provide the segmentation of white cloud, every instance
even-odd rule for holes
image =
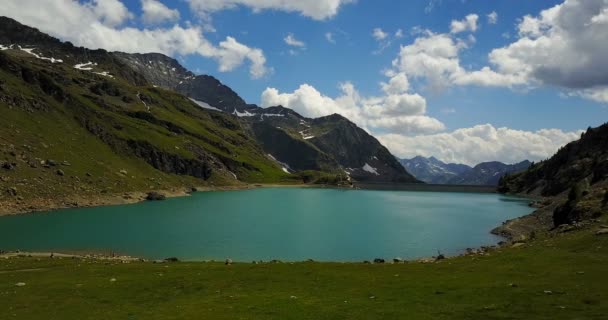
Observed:
[[[498,21],[498,15],[496,11],[494,11],[487,15],[487,18],[488,24],[496,24]]]
[[[87,4],[88,8],[92,11],[98,20],[102,23],[110,27],[114,27],[122,24],[133,17],[133,14],[129,12],[127,8],[123,3],[118,0],[94,0]]]
[[[446,162],[462,163],[470,165],[475,165],[482,162],[499,160],[508,163],[515,163],[527,159],[533,161],[543,160],[551,156],[562,146],[579,138],[582,131],[574,132],[567,132],[557,129],[543,129],[536,131],[525,131],[506,128],[496,128],[489,124],[460,129],[450,132],[430,135],[406,136],[395,134],[378,135],[378,139],[400,158],[410,158],[418,155],[427,156],[434,156]]]
[[[462,20],[452,20],[450,30],[450,32],[454,34],[467,31],[475,32],[478,28],[477,22],[479,17],[477,14],[469,14]]]
[[[259,12],[265,10],[278,10],[288,12],[297,12],[304,16],[317,20],[324,20],[334,17],[342,6],[354,2],[354,0],[300,0],[296,1],[280,0],[187,0],[192,10],[196,12],[201,16],[206,18],[211,14],[215,12],[228,9],[232,9],[238,6],[245,6],[250,8],[255,12]]]
[[[388,33],[384,32],[381,28],[374,28],[372,32],[372,35],[375,40],[380,41],[384,40],[385,39],[389,36]]]
[[[145,23],[150,25],[163,23],[164,22],[170,22],[179,20],[180,16],[179,11],[175,9],[171,9],[166,6],[158,0],[141,0],[143,14],[142,18]]]
[[[399,73],[393,76],[392,76],[388,83],[381,83],[381,86],[384,92],[388,94],[397,94],[407,92],[409,89],[409,81],[407,77],[404,73]]]
[[[385,132],[392,132],[402,134],[414,134],[438,132],[446,128],[439,120],[426,116],[426,100],[420,95],[406,92],[408,87],[407,80],[401,75],[397,75],[390,80],[388,84],[383,84],[385,95],[378,97],[362,97],[351,83],[344,83],[340,85],[341,93],[339,97],[333,98],[323,95],[315,88],[307,84],[302,85],[291,93],[280,93],[276,88],[268,88],[262,93],[261,100],[262,107],[281,105],[293,109],[306,117],[319,117],[337,113],[346,117],[368,131]]]
[[[581,91],[576,92],[579,96],[602,103],[604,103],[608,104],[608,86],[604,87],[600,87],[591,89],[585,89]]]
[[[331,32],[327,32],[326,34],[325,32],[325,37],[327,41],[333,44],[337,43],[336,42],[334,38],[334,34]]]
[[[527,78],[529,82],[554,85],[572,89],[589,89],[608,85],[608,65],[605,61],[608,54],[608,24],[604,23],[604,17],[608,17],[608,1],[602,0],[567,0],[563,3],[543,11],[537,17],[527,16],[522,19],[518,27],[519,31],[519,39],[505,47],[493,50],[489,56],[490,60],[496,67],[497,71],[506,74],[518,74]]]
[[[0,14],[13,18],[25,24],[38,28],[44,32],[81,46],[129,52],[158,52],[170,55],[190,55],[195,54],[216,60],[222,72],[232,71],[248,61],[251,78],[260,78],[270,71],[266,65],[266,59],[261,49],[252,48],[240,43],[232,37],[228,37],[216,46],[207,40],[204,36],[202,28],[193,26],[183,27],[176,25],[170,28],[141,29],[130,27],[115,27],[126,20],[130,13],[119,10],[120,6],[116,6],[115,0],[109,0],[81,3],[76,1],[54,0],[41,1],[33,0],[5,0],[0,7]],[[115,8],[119,14],[111,19],[111,12],[107,8]]]
[[[444,34],[431,36],[427,33],[417,39],[414,44],[402,48],[402,52],[397,63],[409,77],[415,76],[426,77],[431,85],[470,85],[511,87],[522,86],[531,88],[544,85],[558,86],[570,91],[575,95],[607,104],[606,91],[608,84],[608,64],[604,62],[608,54],[608,0],[565,0],[563,3],[542,11],[536,16],[526,15],[519,22],[517,39],[506,46],[494,49],[488,54],[489,66],[485,66],[478,70],[468,71],[461,67],[458,55],[467,46],[458,46],[458,40],[452,36]],[[451,44],[450,56],[439,54],[439,50],[427,47],[418,50],[414,56],[405,55],[418,48],[417,44],[431,41],[434,38],[444,38],[444,43]],[[403,61],[416,61],[426,63],[417,67],[409,66]],[[461,30],[462,25],[458,24],[455,31]]]
[[[284,39],[284,41],[287,45],[300,48],[304,48],[306,45],[305,43],[295,38],[295,36],[291,33],[289,33]]]
[[[462,71],[458,57],[459,51],[467,47],[466,43],[454,39],[448,34],[435,34],[429,31],[425,31],[422,36],[416,38],[412,44],[405,46],[401,46],[400,52],[397,58],[392,63],[394,69],[405,74],[410,78],[424,78],[433,89],[441,89],[451,84],[451,76]]]

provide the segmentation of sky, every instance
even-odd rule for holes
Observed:
[[[608,0],[418,0],[404,1],[382,0],[120,0],[3,0],[0,13],[64,40],[87,47],[130,52],[160,52],[172,56],[195,73],[213,75],[231,87],[247,101],[265,107],[281,104],[309,117],[342,114],[375,136],[398,157],[434,156],[443,161],[470,164],[495,160],[512,163],[526,159],[537,161],[549,157],[561,146],[579,137],[582,130],[608,121]]]

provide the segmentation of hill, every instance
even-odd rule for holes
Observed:
[[[530,229],[532,225],[541,228],[551,228],[566,225],[575,225],[593,220],[608,213],[608,123],[596,128],[590,128],[582,134],[580,140],[572,142],[563,147],[551,158],[533,165],[522,173],[506,176],[499,182],[499,192],[541,197],[546,198],[536,204],[541,208],[532,215],[508,223],[502,228],[507,231],[519,229]],[[500,233],[505,230],[496,230]]]
[[[300,177],[293,177],[283,171],[280,165],[265,153],[236,116],[203,108],[181,94],[155,86],[111,53],[101,50],[89,50],[64,43],[8,18],[0,18],[0,44],[4,45],[0,53],[0,137],[0,185],[2,206],[44,206],[44,202],[59,202],[65,205],[77,205],[80,199],[117,195],[121,197],[125,192],[136,191],[165,190],[190,186],[239,185],[243,183],[297,181]]]

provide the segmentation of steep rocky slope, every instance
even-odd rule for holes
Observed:
[[[542,208],[523,222],[519,221],[519,225],[533,225],[532,221],[552,227],[575,223],[597,218],[608,213],[608,123],[596,128],[590,128],[582,134],[580,140],[570,143],[560,149],[554,156],[549,159],[533,165],[527,170],[518,174],[505,176],[499,183],[499,191],[506,193],[512,193],[545,197],[547,199],[536,204]],[[510,224],[517,226],[517,221]]]
[[[334,115],[317,119],[310,119],[302,116],[292,110],[279,106],[264,109],[252,104],[247,104],[238,94],[215,78],[207,75],[195,75],[185,69],[175,60],[159,54],[132,54],[116,53],[122,62],[141,72],[150,83],[179,92],[191,98],[202,107],[236,115],[268,155],[273,157],[290,172],[309,170],[319,170],[336,173],[346,173],[354,179],[362,181],[391,182],[419,182],[400,165],[385,147],[374,138],[342,116]]]

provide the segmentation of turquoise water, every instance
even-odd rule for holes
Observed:
[[[158,202],[147,202],[131,205],[59,210],[47,213],[0,217],[0,249],[7,250],[84,252],[113,252],[154,259],[174,256],[185,260],[232,259],[236,261],[267,260],[299,261],[310,259],[321,261],[363,261],[379,257],[389,259],[396,257],[412,258],[436,255],[438,250],[445,254],[457,254],[470,247],[493,244],[501,240],[488,232],[505,220],[531,213],[527,200],[493,194],[349,190],[297,188],[264,188],[242,191],[196,193],[192,197],[176,198]]]

